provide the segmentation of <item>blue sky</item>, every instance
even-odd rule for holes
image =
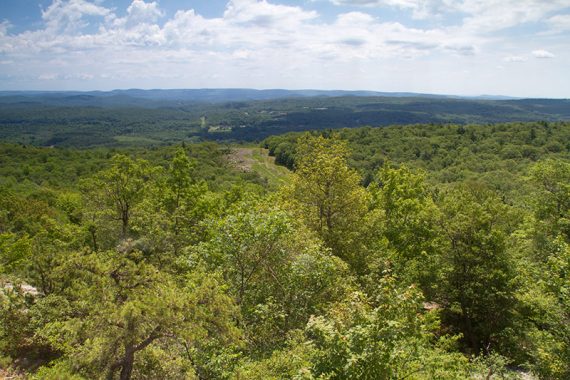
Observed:
[[[570,98],[570,0],[197,0],[1,0],[0,5],[0,90],[108,90],[118,88],[207,88],[226,87],[312,89],[354,89],[466,95],[497,94],[527,97],[543,97]]]

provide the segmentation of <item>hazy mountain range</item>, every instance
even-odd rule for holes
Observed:
[[[222,89],[158,90],[133,90],[78,92],[0,92],[0,141],[40,145],[94,146],[99,145],[175,143],[185,139],[202,140],[206,139],[248,141],[260,141],[268,136],[293,131],[415,124],[481,124],[507,122],[553,122],[570,120],[570,99],[521,99],[486,96],[471,98],[425,94],[359,91],[282,90]]]
[[[0,91],[0,103],[39,103],[58,106],[99,106],[103,107],[124,106],[160,107],[172,102],[193,103],[218,103],[281,99],[290,98],[335,97],[413,97],[447,99],[455,98],[462,99],[513,100],[518,98],[503,96],[484,95],[473,97],[469,97],[449,95],[439,95],[404,92],[354,91],[336,90],[301,90],[267,89],[267,90],[224,88],[220,89],[153,89],[149,90],[133,89],[106,91],[55,91],[51,92],[39,91]]]

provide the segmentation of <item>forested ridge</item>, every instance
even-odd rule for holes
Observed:
[[[41,379],[478,379],[511,378],[570,379],[570,124],[561,121],[475,125],[414,125],[397,127],[330,130],[270,137],[261,144],[293,171],[281,187],[270,186],[262,174],[234,169],[226,157],[234,147],[213,143],[177,144],[172,146],[86,149],[0,144],[0,364],[6,377]]]
[[[309,96],[262,100],[251,100],[247,97],[230,97],[233,101],[216,102],[216,90],[211,101],[207,95],[200,102],[189,101],[175,90],[159,95],[142,91],[140,97],[102,93],[97,96],[72,93],[13,95],[0,92],[0,137],[2,141],[29,145],[79,147],[113,146],[122,147],[174,144],[183,141],[259,141],[270,136],[288,132],[374,126],[406,125],[415,123],[454,124],[545,121],[552,122],[570,120],[570,99],[527,99],[493,100],[428,96],[374,96],[363,94],[356,96],[340,96],[342,92],[333,96]]]
[[[363,185],[367,186],[377,171],[387,161],[397,164],[404,163],[409,166],[429,172],[428,180],[432,183],[446,183],[459,182],[471,179],[484,181],[495,186],[501,185],[516,189],[518,180],[522,178],[529,165],[545,157],[561,158],[568,159],[570,148],[570,122],[558,122],[550,123],[542,121],[529,123],[473,124],[462,125],[452,124],[443,125],[431,124],[423,124],[377,128],[366,127],[350,129],[312,131],[313,135],[329,136],[335,134],[340,138],[347,141],[350,149],[349,164],[363,176]],[[263,144],[276,159],[276,163],[293,169],[295,164],[295,141],[303,134],[297,133],[284,134],[264,139]]]

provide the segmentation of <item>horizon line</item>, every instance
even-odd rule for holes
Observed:
[[[55,89],[49,89],[45,90],[37,89],[0,89],[0,93],[101,93],[106,93],[126,91],[182,91],[227,90],[240,90],[257,91],[261,92],[266,91],[277,91],[300,92],[308,91],[323,92],[345,92],[349,93],[362,92],[366,92],[382,94],[403,94],[416,95],[420,97],[427,96],[470,98],[505,98],[505,100],[539,99],[558,100],[568,100],[570,97],[521,96],[497,94],[458,94],[438,93],[407,91],[386,91],[366,89],[329,89],[307,88],[292,89],[290,88],[266,88],[244,87],[204,87],[164,88],[143,88],[132,87],[128,88],[117,88],[105,90],[97,89],[85,90],[67,89],[63,90]]]

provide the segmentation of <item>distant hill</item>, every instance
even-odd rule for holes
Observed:
[[[570,121],[570,99],[490,99],[486,96],[474,98],[403,93],[389,94],[376,92],[356,91],[215,89],[192,90],[120,90],[105,92],[0,92],[0,140],[34,145],[99,146],[151,145],[178,142],[182,140],[216,140],[259,141],[269,136],[294,131],[415,124],[478,124],[512,122],[547,122]]]
[[[273,89],[264,90],[244,89],[155,89],[148,90],[133,89],[124,90],[79,92],[75,91],[56,91],[52,92],[30,91],[0,91],[0,104],[32,103],[59,106],[88,106],[111,107],[137,106],[142,107],[158,107],[165,106],[174,102],[189,103],[217,103],[283,99],[291,98],[332,97],[415,97],[444,99],[449,98],[470,99],[472,98],[467,97],[415,93],[405,92],[350,91],[336,90],[295,90]],[[471,99],[503,100],[516,98],[500,96],[483,95]]]

